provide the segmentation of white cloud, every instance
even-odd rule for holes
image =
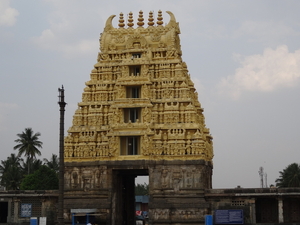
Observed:
[[[17,19],[16,17],[20,14],[19,13],[16,9],[10,7],[10,0],[1,0],[0,3],[0,26],[12,26],[16,23]]]
[[[279,88],[291,87],[295,86],[299,83],[300,75],[300,50],[298,50],[293,53],[289,52],[288,47],[284,45],[278,47],[274,50],[270,48],[265,49],[262,55],[253,55],[244,57],[237,55],[235,57],[241,65],[241,67],[237,68],[234,75],[223,78],[218,87],[220,92],[228,94],[235,99],[239,98],[243,91],[255,91],[268,92],[273,91]]]
[[[47,1],[53,6],[55,10],[51,12],[48,16],[49,27],[43,30],[39,36],[32,38],[32,41],[40,48],[59,52],[63,53],[67,57],[75,57],[78,55],[87,54],[91,53],[95,54],[99,48],[99,44],[96,36],[89,33],[95,29],[93,29],[94,25],[93,22],[95,16],[92,12],[88,14],[84,11],[87,11],[89,7],[80,3],[74,3],[70,1],[53,1]],[[69,4],[73,4],[71,8]],[[81,15],[86,15],[83,17],[79,16]],[[99,32],[97,29],[97,35]]]
[[[195,88],[198,93],[198,94],[202,95],[205,91],[205,88],[201,82],[199,78],[195,77],[192,77],[192,82],[193,80],[194,86]]]
[[[47,29],[42,32],[41,36],[37,37],[35,37],[32,39],[39,47],[50,50],[54,50],[60,52],[61,52],[67,57],[72,57],[79,54],[91,53],[95,53],[99,47],[99,44],[95,38],[91,40],[86,39],[82,40],[66,42],[66,39],[58,37],[61,35],[54,29]]]

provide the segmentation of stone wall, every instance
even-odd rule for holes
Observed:
[[[158,224],[170,221],[174,224],[183,224],[187,222],[197,224],[204,222],[204,216],[208,211],[209,205],[204,198],[204,189],[211,189],[211,181],[212,165],[206,161],[202,160],[190,160],[186,161],[182,160],[169,161],[165,160],[139,160],[135,161],[110,161],[106,162],[102,161],[86,163],[66,163],[65,172],[65,201],[66,219],[71,220],[71,209],[77,208],[88,209],[97,209],[97,213],[103,216],[98,218],[98,223],[109,224],[115,224],[130,215],[122,214],[126,207],[134,207],[134,190],[122,190],[127,188],[134,189],[134,177],[138,175],[149,175],[149,224]]]

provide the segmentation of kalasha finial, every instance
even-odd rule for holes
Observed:
[[[121,11],[119,19],[119,24],[118,24],[120,28],[123,28],[125,26],[123,17],[123,13]]]
[[[154,22],[153,13],[151,10],[149,13],[149,15],[148,22],[149,20],[148,24],[149,26],[153,26],[154,24],[153,20]]]
[[[158,19],[157,23],[159,26],[163,24],[163,23],[162,19],[163,21],[162,12],[160,9],[158,12],[158,16],[157,21]]]
[[[144,24],[143,20],[144,22],[143,13],[140,9],[139,13],[139,16],[137,25],[140,27],[142,27]]]
[[[133,27],[134,23],[133,25],[133,15],[132,17],[133,13],[131,12],[129,13],[128,24],[127,23],[128,27]]]

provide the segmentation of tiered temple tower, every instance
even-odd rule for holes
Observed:
[[[127,27],[122,13],[120,14],[118,28],[113,27],[112,22],[114,15],[109,17],[100,38],[100,50],[97,61],[90,75],[90,80],[86,82],[82,98],[74,115],[72,125],[65,140],[65,213],[71,221],[71,213],[89,211],[97,224],[134,224],[134,178],[138,175],[149,175],[149,224],[201,224],[204,220],[204,216],[209,210],[209,205],[203,198],[204,189],[211,189],[213,148],[211,135],[205,124],[203,112],[193,83],[188,72],[186,63],[182,61],[182,55],[179,36],[180,30],[173,14],[167,11],[170,17],[169,23],[164,24],[161,10],[157,13],[156,25],[153,12],[149,13],[147,26],[144,21],[143,12],[140,11],[137,20],[137,28],[134,28],[134,15],[130,12],[127,18]]]

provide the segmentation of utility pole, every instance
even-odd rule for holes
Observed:
[[[64,212],[64,163],[64,118],[65,106],[66,104],[64,100],[64,88],[62,85],[62,88],[58,88],[59,94],[59,101],[58,103],[60,107],[60,124],[59,143],[59,190],[58,209],[58,225],[64,225],[64,216],[63,218]]]
[[[263,185],[264,181],[263,183],[264,170],[263,167],[260,167],[258,172],[260,177],[261,187],[262,188],[264,188],[264,183]]]

